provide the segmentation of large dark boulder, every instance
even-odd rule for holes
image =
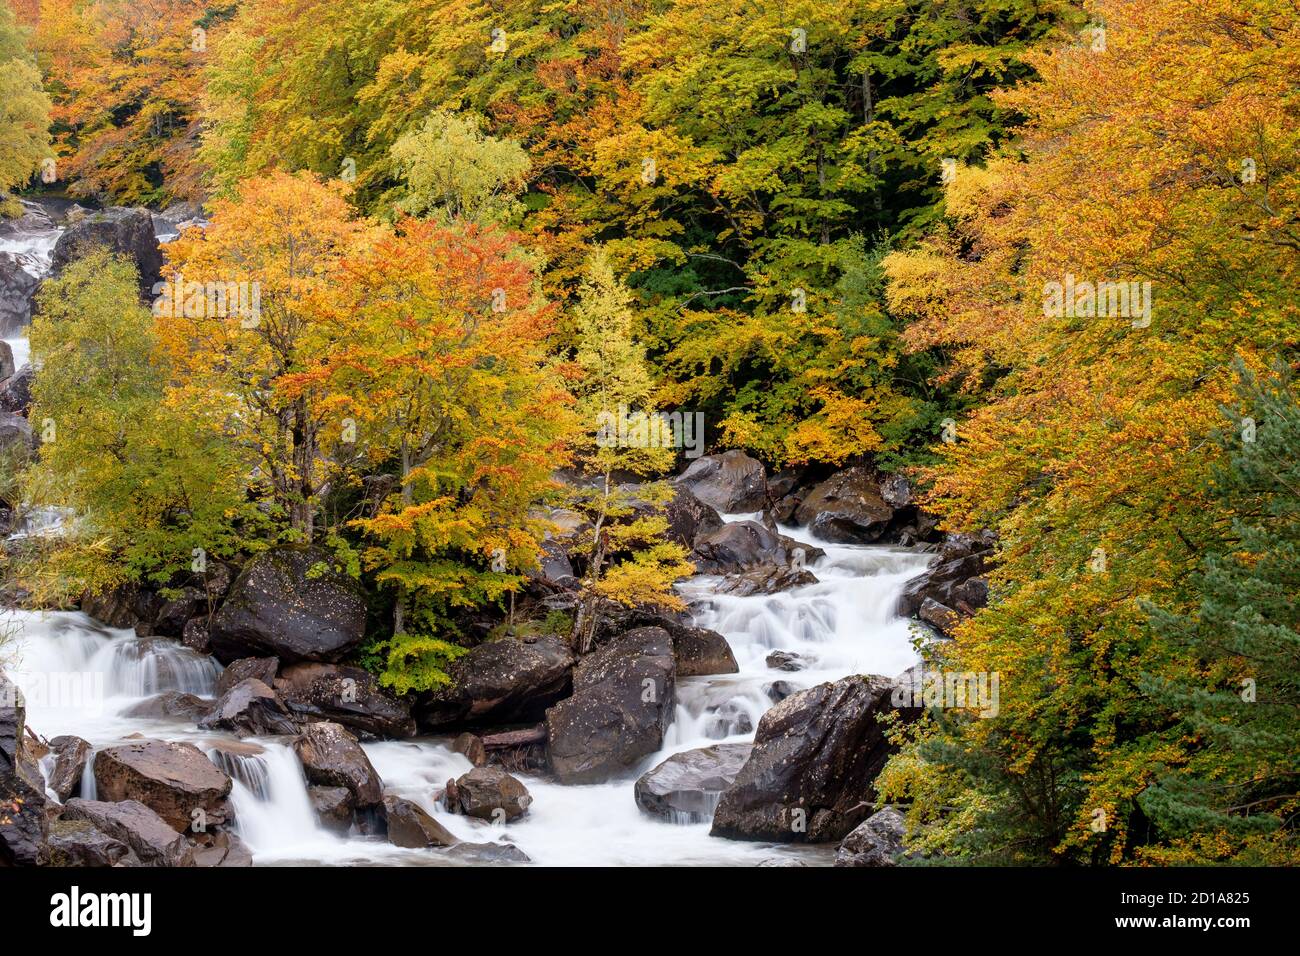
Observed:
[[[905,821],[902,813],[893,807],[885,807],[872,815],[846,836],[837,850],[834,863],[835,867],[894,867],[904,852]]]
[[[808,527],[812,534],[825,540],[842,543],[869,544],[879,540],[886,532],[894,518],[896,508],[885,501],[880,480],[868,467],[856,466],[842,470],[814,487],[798,507],[795,516],[799,523]],[[896,493],[891,484],[891,494]]]
[[[305,719],[330,721],[343,725],[356,734],[371,737],[403,738],[413,736],[416,730],[409,704],[386,693],[372,675],[362,669],[340,665],[316,663],[296,663],[283,668],[274,682],[275,690],[294,713]]]
[[[67,735],[53,738],[49,742],[50,749],[55,758],[47,783],[48,788],[63,802],[80,793],[82,782],[87,763],[93,751],[92,746],[85,740],[77,736]]]
[[[699,823],[710,819],[722,794],[732,783],[746,761],[751,749],[747,742],[717,745],[675,754],[641,776],[636,782],[634,794],[637,803],[645,812],[679,823]]]
[[[681,475],[674,479],[674,483],[689,490],[703,503],[723,513],[754,512],[762,508],[767,496],[765,469],[762,463],[737,449],[720,454],[701,457],[692,463]]]
[[[153,298],[153,286],[160,281],[163,258],[156,238],[151,212],[142,208],[111,207],[103,210],[89,213],[67,226],[55,245],[51,262],[51,273],[57,277],[69,265],[98,247],[131,260],[139,272],[141,297],[145,302]]]
[[[437,730],[457,725],[536,721],[542,718],[547,708],[570,694],[575,657],[565,640],[556,636],[544,636],[533,639],[518,640],[506,637],[479,645],[452,663],[447,671],[453,683],[421,697],[415,709],[417,722],[424,730]]]
[[[678,484],[675,488],[674,496],[664,507],[664,513],[668,524],[667,537],[672,541],[691,549],[698,534],[714,530],[722,526],[724,522],[716,509],[700,500],[687,486]]]
[[[826,554],[822,549],[800,543],[769,528],[758,522],[746,520],[728,523],[711,531],[702,533],[696,538],[691,559],[700,573],[715,574],[742,572],[756,568],[777,565],[802,567],[815,561]]]
[[[256,678],[248,678],[232,687],[223,694],[208,714],[197,722],[201,729],[227,731],[240,737],[285,735],[297,733],[298,726],[288,708],[275,691]]]
[[[209,624],[209,644],[212,654],[225,664],[241,658],[275,656],[285,663],[304,661],[336,662],[362,642],[365,628],[366,608],[364,593],[355,581],[334,569],[331,555],[316,547],[277,547],[258,556],[248,563],[231,587],[228,596]]]
[[[26,707],[23,695],[16,685],[0,671],[0,866],[34,865],[41,861],[48,830],[44,781],[35,756],[28,752],[25,736]]]
[[[494,822],[503,822],[515,819],[525,813],[533,799],[523,784],[509,773],[494,767],[478,767],[456,779],[454,791],[457,797],[459,812],[469,816]]]
[[[34,377],[34,370],[30,364],[25,364],[0,384],[0,412],[26,415],[31,405],[31,388]]]
[[[574,695],[546,711],[550,766],[562,783],[594,783],[634,769],[645,757],[659,750],[673,715],[675,700],[675,665],[671,636],[663,628],[640,628],[620,636],[584,659],[574,673]]]
[[[20,333],[30,322],[34,297],[40,280],[23,268],[16,257],[9,253],[0,253],[0,336],[11,337]]]
[[[193,863],[191,847],[185,837],[145,804],[133,799],[114,802],[77,799],[69,800],[60,816],[62,820],[88,822],[108,836],[128,846],[144,866],[187,866]]]
[[[738,673],[739,668],[731,648],[724,636],[710,629],[688,626],[666,628],[672,636],[677,677]]]
[[[733,783],[724,793],[713,818],[712,834],[729,838],[786,842],[822,842],[840,840],[868,815],[875,800],[874,780],[893,751],[878,718],[895,709],[892,699],[895,682],[883,677],[850,676],[834,683],[824,683],[789,696],[766,712],[759,722],[751,755]],[[919,716],[919,708],[900,711],[906,720]]]
[[[383,802],[383,786],[379,775],[354,736],[337,723],[319,722],[308,725],[294,742],[294,749],[302,764],[308,782],[319,786],[347,788],[352,796],[354,807],[359,810],[377,807]]]
[[[198,830],[226,822],[233,816],[229,798],[232,787],[232,780],[193,744],[146,739],[103,749],[96,754],[93,765],[98,797],[105,801],[138,801],[156,813],[173,829],[183,832],[195,824]]]
[[[409,800],[390,794],[384,796],[383,801],[387,822],[388,838],[394,845],[405,848],[450,847],[457,843],[456,838],[418,805]]]

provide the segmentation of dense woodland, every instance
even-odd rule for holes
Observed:
[[[42,287],[29,337],[38,372],[29,420],[57,424],[57,439],[4,462],[5,500],[63,505],[80,516],[66,536],[9,556],[8,587],[47,607],[134,581],[173,588],[197,559],[238,562],[279,544],[315,544],[367,589],[370,639],[356,659],[399,695],[438,687],[474,629],[565,631],[585,650],[604,603],[680,609],[673,585],[694,570],[653,505],[662,479],[689,463],[674,449],[611,446],[596,439],[601,415],[614,411],[702,413],[708,450],[743,449],[777,473],[822,475],[854,463],[907,476],[944,531],[996,534],[988,605],[954,627],[947,666],[1002,675],[997,718],[948,709],[896,729],[898,749],[880,779],[881,796],[905,808],[915,862],[1042,864],[1297,864],[1300,806],[1300,302],[1300,12],[1289,0],[557,0],[8,0],[0,8],[0,193],[13,216],[19,194],[160,209],[191,203],[210,222],[165,245],[164,279],[257,284],[258,313],[185,308],[183,291],[162,307],[129,260],[85,256]],[[559,506],[591,519],[581,601],[564,621],[521,600]],[[1044,307],[1047,288],[1073,279],[1151,284],[1147,319]]]

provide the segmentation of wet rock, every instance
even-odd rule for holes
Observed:
[[[703,822],[710,819],[722,794],[732,783],[749,755],[752,746],[747,743],[717,745],[675,754],[638,778],[634,788],[634,795],[638,804],[645,812],[681,823]]]
[[[732,450],[721,454],[705,456],[694,461],[673,483],[690,490],[701,502],[723,513],[753,512],[762,508],[767,496],[765,468],[761,463],[739,450]]]
[[[794,565],[801,568],[826,554],[822,549],[801,543],[778,533],[755,521],[735,521],[709,532],[703,533],[697,537],[691,559],[700,573],[709,574],[736,573],[773,565]]]
[[[422,696],[415,708],[417,721],[423,729],[432,730],[463,724],[526,722],[540,719],[548,707],[570,694],[575,656],[564,639],[556,636],[544,636],[529,641],[504,638],[479,645],[451,664],[448,670],[453,684]]]
[[[365,597],[356,581],[333,569],[332,555],[316,547],[278,547],[263,553],[248,563],[232,585],[229,594],[209,625],[209,645],[214,656],[225,664],[244,657],[275,656],[283,662],[314,661],[336,662],[363,640],[366,614]]]
[[[796,652],[777,650],[766,655],[765,662],[769,668],[793,672],[801,670],[808,666],[805,658]]]
[[[946,537],[930,567],[922,574],[906,583],[900,595],[898,613],[906,617],[919,616],[930,601],[930,606],[923,620],[946,632],[963,617],[972,615],[988,602],[988,585],[983,575],[992,563],[996,541],[992,534],[987,532],[981,535],[951,534]]]
[[[205,655],[210,653],[208,622],[207,618],[194,618],[186,622],[182,634],[182,643],[186,646],[197,652]]]
[[[109,836],[127,845],[144,866],[183,866],[192,864],[190,847],[185,837],[145,804],[133,799],[114,802],[77,799],[68,801],[61,816],[63,820],[85,820]]]
[[[797,521],[808,528],[816,537],[835,542],[861,544],[873,543],[883,536],[894,517],[895,509],[883,497],[879,480],[870,469],[858,466],[842,470],[816,486],[801,503],[795,514]]]
[[[232,662],[223,670],[216,687],[216,693],[219,697],[241,682],[250,678],[256,679],[269,686],[273,686],[279,667],[279,660],[273,657],[262,657],[260,658],[244,658]]]
[[[84,613],[111,628],[130,628],[153,619],[160,603],[157,594],[134,583],[125,583],[96,593],[88,591],[81,596],[80,607]]]
[[[28,753],[25,737],[26,705],[23,695],[16,685],[0,671],[0,808],[0,866],[35,865],[41,860],[48,830],[44,781],[35,758]]]
[[[798,688],[788,681],[782,680],[778,680],[763,686],[763,692],[774,702],[780,702],[797,692]]]
[[[457,844],[456,838],[414,802],[389,794],[384,796],[383,803],[387,818],[388,838],[394,845],[407,848],[448,847]]]
[[[273,690],[260,680],[249,678],[229,689],[220,697],[209,713],[197,723],[201,729],[227,731],[241,737],[286,735],[296,733],[298,728],[287,706]]]
[[[163,259],[156,240],[151,212],[142,208],[111,207],[100,211],[91,212],[69,224],[54,246],[50,273],[57,278],[68,265],[99,247],[132,260],[139,273],[142,302],[152,300],[154,283],[159,282]]]
[[[326,722],[308,724],[294,743],[294,748],[302,764],[308,781],[317,785],[346,787],[352,795],[356,809],[362,810],[380,805],[383,799],[382,781],[355,737],[338,724]]]
[[[904,851],[905,821],[902,813],[892,807],[885,807],[872,815],[847,835],[837,850],[834,865],[838,867],[894,867]]]
[[[121,862],[128,865],[133,854],[129,846],[124,842],[104,832],[87,819],[68,819],[60,818],[50,823],[48,841],[49,865],[63,867],[111,867]]]
[[[664,511],[668,524],[667,535],[670,540],[689,549],[693,547],[696,537],[700,534],[715,530],[723,525],[722,519],[715,509],[702,501],[685,485],[676,485],[674,497],[665,505]]]
[[[893,750],[877,718],[894,710],[892,699],[894,681],[881,677],[852,676],[833,683],[824,683],[792,695],[765,712],[759,723],[752,753],[731,787],[723,795],[713,820],[712,834],[723,837],[786,842],[823,842],[842,839],[867,816],[875,799],[874,780]],[[905,720],[920,716],[919,707],[900,711]]]
[[[748,709],[740,704],[737,700],[731,700],[714,709],[705,728],[706,735],[711,739],[720,739],[741,734],[751,734],[754,729],[753,721]]]
[[[921,620],[933,626],[943,633],[948,633],[960,619],[957,612],[929,597],[925,597],[918,615]]]
[[[105,801],[137,801],[154,811],[172,828],[182,832],[200,820],[205,827],[218,825],[230,819],[233,814],[228,800],[233,782],[203,752],[191,744],[146,739],[137,742],[103,749],[95,755],[93,766],[98,796]]]
[[[34,370],[30,364],[25,364],[0,384],[0,411],[17,414],[26,415],[31,405],[31,389],[34,378]]]
[[[451,747],[452,751],[463,755],[476,767],[484,766],[487,761],[486,750],[482,738],[477,735],[469,733],[461,733],[453,742]]]
[[[497,768],[479,767],[458,778],[455,789],[460,812],[471,817],[497,822],[503,812],[505,821],[512,820],[524,814],[533,799],[523,784],[513,776]]]
[[[12,349],[8,343],[0,339],[0,380],[6,380],[12,376],[16,371]]]
[[[345,787],[311,786],[307,788],[309,800],[320,824],[325,828],[341,835],[346,835],[352,826],[354,807],[351,791]]]
[[[159,635],[179,638],[183,635],[185,625],[193,618],[207,610],[207,596],[197,587],[186,586],[173,598],[163,600],[152,623],[152,633]]]
[[[0,252],[0,335],[11,337],[23,333],[31,320],[33,301],[40,280],[24,269],[16,257],[9,253]]]
[[[76,736],[66,735],[53,738],[50,742],[50,750],[56,756],[47,781],[48,788],[56,794],[61,802],[65,802],[70,798],[79,794],[85,769],[93,751],[92,746],[85,740]]]
[[[161,720],[179,719],[196,723],[209,713],[213,706],[213,701],[203,699],[191,694],[175,691],[167,691],[137,703],[123,712],[123,716],[136,719]]]
[[[250,867],[254,864],[251,851],[235,833],[224,830],[196,834],[193,838],[191,856],[194,866],[212,868],[239,868]]]
[[[36,448],[39,443],[30,425],[25,417],[14,413],[0,412],[0,453],[24,456]]]
[[[549,709],[546,718],[551,768],[562,783],[594,783],[633,769],[642,758],[659,750],[672,717],[675,701],[675,667],[671,637],[663,628],[640,628],[623,635],[584,659],[574,673],[574,695]]]
[[[814,574],[805,568],[786,567],[773,565],[754,569],[741,574],[727,577],[716,589],[718,593],[740,596],[748,596],[758,594],[771,594],[819,583]]]
[[[738,667],[734,654],[724,636],[710,629],[694,627],[682,627],[671,629],[677,677],[738,673]]]
[[[444,850],[440,855],[467,865],[503,865],[532,863],[531,859],[522,851],[512,844],[506,843],[466,843],[462,842]]]
[[[392,696],[383,690],[373,675],[359,668],[340,665],[315,663],[296,663],[283,668],[274,684],[276,690],[294,713],[311,720],[326,720],[341,724],[357,735],[390,738],[403,738],[413,736],[416,730],[409,704]]]

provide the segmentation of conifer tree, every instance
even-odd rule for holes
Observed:
[[[1147,681],[1149,691],[1178,715],[1202,745],[1183,769],[1166,774],[1142,795],[1141,806],[1163,830],[1175,837],[1224,833],[1237,853],[1282,852],[1283,859],[1265,857],[1265,862],[1294,862],[1297,848],[1293,820],[1300,803],[1295,771],[1300,765],[1300,547],[1300,401],[1284,365],[1262,383],[1242,367],[1242,408],[1220,437],[1228,456],[1214,486],[1232,516],[1231,532],[1220,548],[1207,557],[1199,581],[1199,608],[1189,615],[1151,607],[1151,624],[1161,639],[1186,646],[1205,666],[1204,681]]]

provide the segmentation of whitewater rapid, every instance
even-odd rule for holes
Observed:
[[[719,631],[730,641],[739,673],[678,679],[676,715],[661,749],[626,778],[590,786],[561,786],[538,774],[516,773],[534,798],[525,816],[501,825],[444,812],[433,797],[447,781],[473,769],[468,759],[450,750],[451,736],[362,744],[388,791],[415,801],[462,841],[512,843],[541,865],[747,865],[791,858],[825,863],[828,849],[725,840],[708,836],[709,822],[668,823],[642,812],[632,796],[635,777],[675,753],[722,742],[750,742],[760,716],[773,702],[766,689],[778,679],[794,690],[853,674],[898,675],[918,660],[909,623],[894,612],[903,584],[925,568],[930,555],[903,549],[836,545],[802,538],[826,550],[826,556],[809,566],[820,582],[778,594],[741,597],[716,593],[717,578],[696,577],[679,588],[692,605],[695,624]],[[232,795],[237,829],[259,864],[345,864],[446,865],[447,859],[429,851],[396,848],[381,838],[338,836],[316,824],[301,767],[286,738],[238,738],[200,730],[185,720],[126,718],[125,710],[169,689],[212,698],[221,669],[217,662],[167,638],[139,638],[131,631],[104,627],[79,612],[8,611],[0,619],[13,636],[4,666],[28,699],[28,725],[45,738],[76,733],[98,749],[120,743],[132,735],[195,743],[236,779]],[[764,659],[773,650],[794,651],[812,663],[805,670],[789,672],[769,668]]]

